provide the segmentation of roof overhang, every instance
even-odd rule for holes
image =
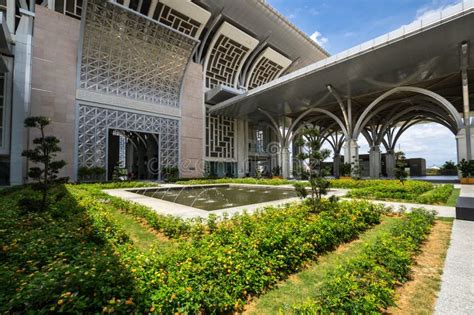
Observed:
[[[438,15],[430,16],[336,55],[327,58],[214,106],[208,111],[213,114],[239,118],[260,119],[257,108],[261,108],[279,116],[290,116],[315,106],[337,106],[334,98],[329,97],[328,85],[332,85],[339,92],[354,99],[365,97],[366,102],[372,100],[384,92],[395,87],[406,85],[414,86],[422,84],[426,87],[430,83],[452,78],[453,74],[460,74],[460,45],[466,41],[471,47],[469,54],[470,63],[469,68],[472,77],[474,54],[474,0],[465,0],[458,5],[445,10]],[[462,83],[459,77],[459,89]]]
[[[212,89],[207,91],[205,94],[205,101],[207,104],[211,104],[211,105],[219,103],[229,99],[235,96],[240,95],[245,92],[241,90],[240,90],[230,87],[223,85],[218,85]]]

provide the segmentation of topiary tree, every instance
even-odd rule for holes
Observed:
[[[23,151],[22,155],[26,157],[31,161],[35,163],[35,166],[30,167],[28,171],[28,177],[36,181],[36,183],[32,187],[42,192],[41,204],[40,202],[39,209],[44,210],[47,206],[47,198],[48,192],[52,185],[57,183],[59,170],[65,166],[66,162],[62,160],[55,160],[57,153],[61,151],[59,144],[60,140],[54,136],[45,136],[45,127],[50,124],[50,119],[43,116],[33,116],[25,119],[23,124],[27,128],[35,128],[39,130],[40,136],[32,140],[35,148]]]
[[[406,182],[408,175],[405,169],[407,165],[405,154],[400,151],[395,153],[395,158],[396,160],[394,172],[395,178],[399,180],[403,185],[405,180]]]
[[[295,189],[298,195],[302,198],[304,198],[309,195],[308,199],[314,211],[316,211],[319,205],[321,197],[327,193],[330,185],[329,181],[324,178],[327,172],[323,166],[323,161],[330,157],[331,151],[327,149],[322,149],[322,141],[319,130],[315,128],[306,128],[301,132],[301,136],[295,141],[295,145],[300,148],[300,153],[297,154],[296,158],[304,164],[307,160],[307,164],[309,171],[309,182],[311,189],[309,194],[304,186],[296,184]]]

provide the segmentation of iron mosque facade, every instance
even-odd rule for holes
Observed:
[[[2,11],[0,37],[2,57],[0,67],[0,184],[14,184],[25,183],[28,164],[20,154],[31,145],[35,133],[23,127],[23,121],[27,116],[40,115],[49,117],[52,122],[47,131],[60,138],[62,150],[59,156],[68,163],[62,174],[76,181],[79,168],[98,168],[104,170],[109,178],[117,164],[139,179],[159,179],[161,170],[168,167],[179,167],[181,177],[199,177],[212,174],[219,176],[244,176],[254,171],[258,164],[270,168],[279,165],[278,156],[271,154],[274,134],[271,125],[209,114],[208,110],[218,103],[327,57],[328,53],[283,17],[263,0],[115,0],[54,0],[26,1],[2,0],[0,6]]]

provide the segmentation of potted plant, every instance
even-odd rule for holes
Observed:
[[[473,176],[474,174],[474,162],[473,160],[469,161],[462,159],[457,166],[459,170],[461,173],[461,178],[460,180],[461,184],[474,184],[474,180]]]
[[[340,179],[351,179],[351,170],[352,168],[350,163],[342,163],[340,167],[340,175],[341,173]]]

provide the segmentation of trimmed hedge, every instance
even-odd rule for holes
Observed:
[[[445,184],[447,185],[441,185],[432,190],[427,192],[420,195],[416,198],[416,202],[423,204],[445,204],[448,200],[453,192],[454,188],[454,185],[450,184]]]
[[[301,268],[303,263],[326,251],[331,250],[343,242],[349,241],[374,224],[379,223],[383,208],[364,202],[344,202],[339,205],[327,202],[324,207],[328,210],[317,214],[312,213],[308,207],[293,205],[284,209],[268,208],[254,214],[242,214],[221,222],[216,225],[212,233],[190,241],[181,241],[176,251],[165,257],[152,256],[130,257],[123,253],[127,263],[137,269],[137,282],[143,290],[143,295],[159,313],[215,313],[240,311],[250,296],[262,294],[275,283]]]
[[[239,311],[251,296],[263,293],[278,281],[301,268],[305,262],[316,256],[356,237],[363,231],[380,222],[384,207],[361,201],[334,203],[323,201],[324,212],[315,213],[303,205],[295,204],[282,208],[267,208],[252,214],[243,214],[217,221],[212,219],[202,224],[204,231],[175,234],[187,236],[174,239],[173,250],[165,251],[152,250],[144,252],[138,250],[118,222],[108,213],[112,207],[144,216],[150,215],[145,208],[136,207],[131,203],[103,197],[99,185],[66,185],[66,196],[45,213],[21,215],[16,206],[17,197],[30,191],[19,191],[3,197],[0,201],[2,232],[8,246],[1,248],[0,287],[0,312],[22,312],[33,309],[39,312],[57,312],[96,313],[100,312],[137,313],[155,312],[160,313],[217,313]],[[152,217],[159,221],[163,216]]]
[[[339,266],[327,275],[317,296],[303,304],[293,306],[294,314],[345,313],[375,313],[382,312],[391,306],[395,306],[395,290],[396,286],[407,281],[410,274],[410,267],[413,262],[413,256],[417,251],[429,232],[434,221],[434,214],[422,209],[416,209],[411,213],[407,214],[387,233],[380,236],[368,244],[362,253]]]
[[[79,313],[96,313],[114,310],[121,313],[132,313],[136,308],[134,304],[141,302],[131,274],[123,264],[110,244],[133,247],[128,237],[100,205],[92,202],[88,204],[88,211],[82,211],[74,199],[67,195],[48,210],[40,213],[21,213],[17,206],[18,200],[24,196],[38,193],[27,188],[3,195],[0,199],[0,238],[2,242],[0,249],[0,313],[52,313],[56,312]]]
[[[434,185],[428,182],[416,181],[407,181],[403,184],[393,181],[388,181],[373,186],[369,186],[362,188],[357,188],[350,190],[347,194],[348,197],[359,198],[365,198],[383,200],[397,200],[416,201],[419,196],[429,191],[434,189]]]
[[[147,207],[136,203],[130,202],[120,198],[109,195],[103,192],[104,186],[103,184],[97,184],[93,185],[81,185],[77,186],[69,185],[67,189],[79,200],[87,199],[85,202],[94,202],[94,200],[101,200],[103,204],[105,202],[118,209],[135,217],[144,219],[149,225],[157,231],[163,233],[166,237],[175,238],[191,236],[196,236],[203,234],[206,228],[204,220],[199,218],[193,219],[183,219],[170,215],[161,215]]]

